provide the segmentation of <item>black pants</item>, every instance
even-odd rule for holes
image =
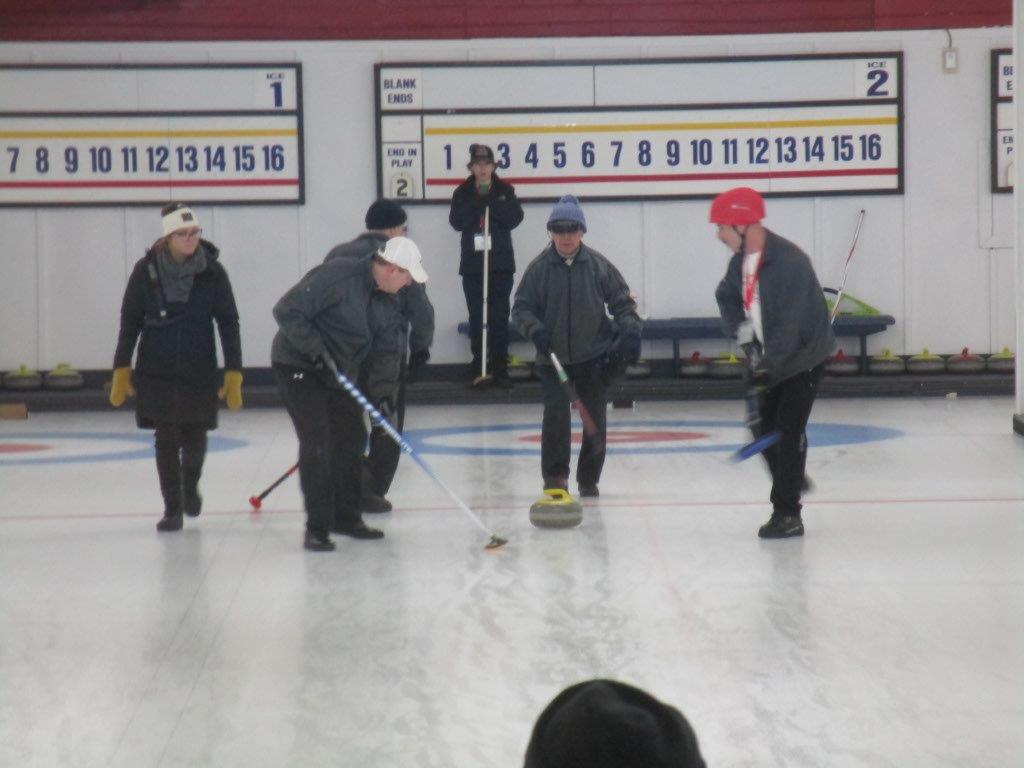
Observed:
[[[315,372],[275,364],[274,372],[287,409],[295,427],[299,443],[299,475],[307,516],[307,530],[325,534],[333,525],[348,526],[361,519],[358,506],[361,483],[360,464],[367,437],[362,408],[346,391],[327,386]]]
[[[765,434],[777,430],[781,432],[781,439],[764,453],[773,479],[773,484],[770,498],[776,515],[800,515],[801,510],[800,495],[805,471],[807,447],[806,427],[823,371],[823,364],[791,377],[770,388],[764,393],[760,408],[762,430]]]
[[[166,516],[181,516],[183,508],[183,493],[194,498],[202,471],[207,447],[207,424],[185,424],[157,422],[155,426],[155,445],[156,463],[161,490],[164,500]]]
[[[510,298],[514,281],[514,272],[501,271],[489,273],[488,290],[488,373],[505,372],[507,368],[509,337]],[[471,348],[475,369],[479,372],[481,360],[482,330],[483,274],[475,274],[462,276],[463,287],[469,318]]]
[[[552,365],[538,365],[544,398],[541,466],[545,487],[558,487],[567,481],[570,469],[571,443],[571,418],[569,398],[559,381]],[[590,437],[583,435],[576,476],[579,485],[595,485],[599,482],[605,458],[606,448],[607,405],[606,388],[601,361],[599,359],[582,363],[564,365],[567,374],[584,406],[589,412],[597,427],[597,435]]]
[[[385,496],[389,490],[395,475],[401,454],[401,448],[385,431],[382,427],[373,427],[370,432],[368,452],[363,465],[366,471],[363,480],[376,495]],[[405,365],[403,360],[401,381],[398,391],[392,425],[400,434],[404,428],[406,382],[405,381]]]

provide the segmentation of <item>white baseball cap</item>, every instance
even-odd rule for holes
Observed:
[[[408,271],[417,283],[424,283],[428,280],[428,276],[422,265],[422,256],[416,244],[410,238],[399,236],[388,240],[383,248],[377,251],[377,255],[386,261]]]
[[[181,229],[201,228],[199,222],[192,209],[186,206],[182,205],[175,208],[162,216],[163,231],[165,236]]]

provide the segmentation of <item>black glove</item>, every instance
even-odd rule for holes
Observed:
[[[535,346],[539,356],[544,358],[548,357],[551,350],[551,340],[549,334],[543,326],[539,326],[531,333],[531,339]]]
[[[410,352],[407,370],[410,377],[415,375],[430,359],[430,353],[429,349],[417,349]]]
[[[627,365],[635,364],[639,361],[641,352],[641,340],[640,336],[632,335],[626,335],[622,337],[620,344],[620,355],[623,362]]]

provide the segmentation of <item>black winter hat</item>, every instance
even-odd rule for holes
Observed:
[[[403,208],[397,203],[384,199],[377,199],[367,210],[365,218],[365,224],[368,230],[384,230],[400,226],[406,223],[407,215]]]
[[[492,148],[486,145],[473,143],[470,147],[470,159],[467,166],[471,166],[475,162],[481,160],[491,163],[495,163],[495,158]]]
[[[612,680],[596,679],[571,686],[555,697],[537,719],[526,753],[524,768],[706,768],[692,727],[678,710],[661,702],[638,688]]]

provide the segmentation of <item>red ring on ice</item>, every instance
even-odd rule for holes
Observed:
[[[51,450],[51,446],[42,444],[18,443],[10,443],[0,442],[0,454],[8,454],[27,453],[47,450]]]

